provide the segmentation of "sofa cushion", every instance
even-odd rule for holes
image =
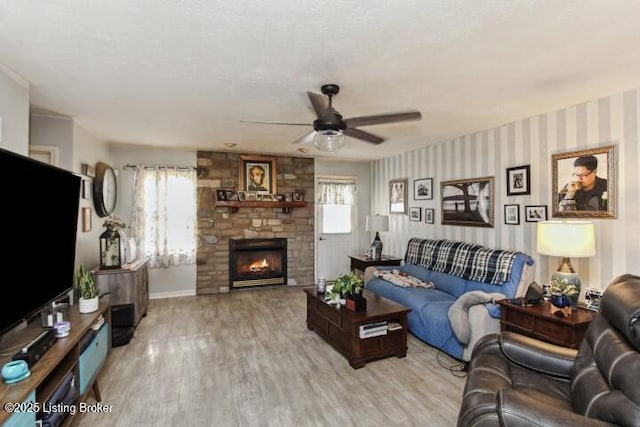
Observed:
[[[407,263],[421,266],[430,270],[442,272],[450,275],[475,281],[493,284],[500,284],[509,281],[512,265],[519,252],[491,249],[475,244],[455,241],[444,239],[436,240],[412,238],[408,243],[405,259]]]

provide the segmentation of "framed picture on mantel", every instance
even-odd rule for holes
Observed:
[[[277,194],[276,171],[276,158],[265,156],[240,156],[239,173],[240,191],[254,191],[260,194]]]

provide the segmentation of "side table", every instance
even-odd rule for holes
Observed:
[[[370,259],[363,256],[353,255],[354,256],[349,256],[351,260],[350,267],[353,272],[361,277],[364,273],[365,269],[370,266],[400,266],[402,259],[400,258],[389,257],[383,255],[380,260]]]
[[[501,330],[515,332],[554,344],[577,349],[584,336],[589,323],[597,316],[597,312],[579,307],[571,312],[571,316],[563,317],[551,314],[551,304],[547,301],[533,305],[521,305],[509,302],[505,299],[496,302],[501,306]]]

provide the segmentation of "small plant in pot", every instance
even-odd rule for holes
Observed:
[[[79,300],[79,309],[80,313],[90,313],[96,311],[99,305],[98,291],[96,287],[95,280],[91,272],[84,269],[84,268],[81,264],[76,272],[75,285],[76,296]]]
[[[352,272],[350,272],[337,278],[333,286],[332,291],[332,296],[340,295],[341,303],[348,296],[355,294],[361,294],[363,286],[363,280],[357,276]]]

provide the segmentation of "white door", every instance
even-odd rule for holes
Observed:
[[[357,217],[356,205],[323,205],[316,202],[316,279],[323,278],[334,281],[338,276],[350,272],[350,256],[355,254],[357,228],[354,221]]]

